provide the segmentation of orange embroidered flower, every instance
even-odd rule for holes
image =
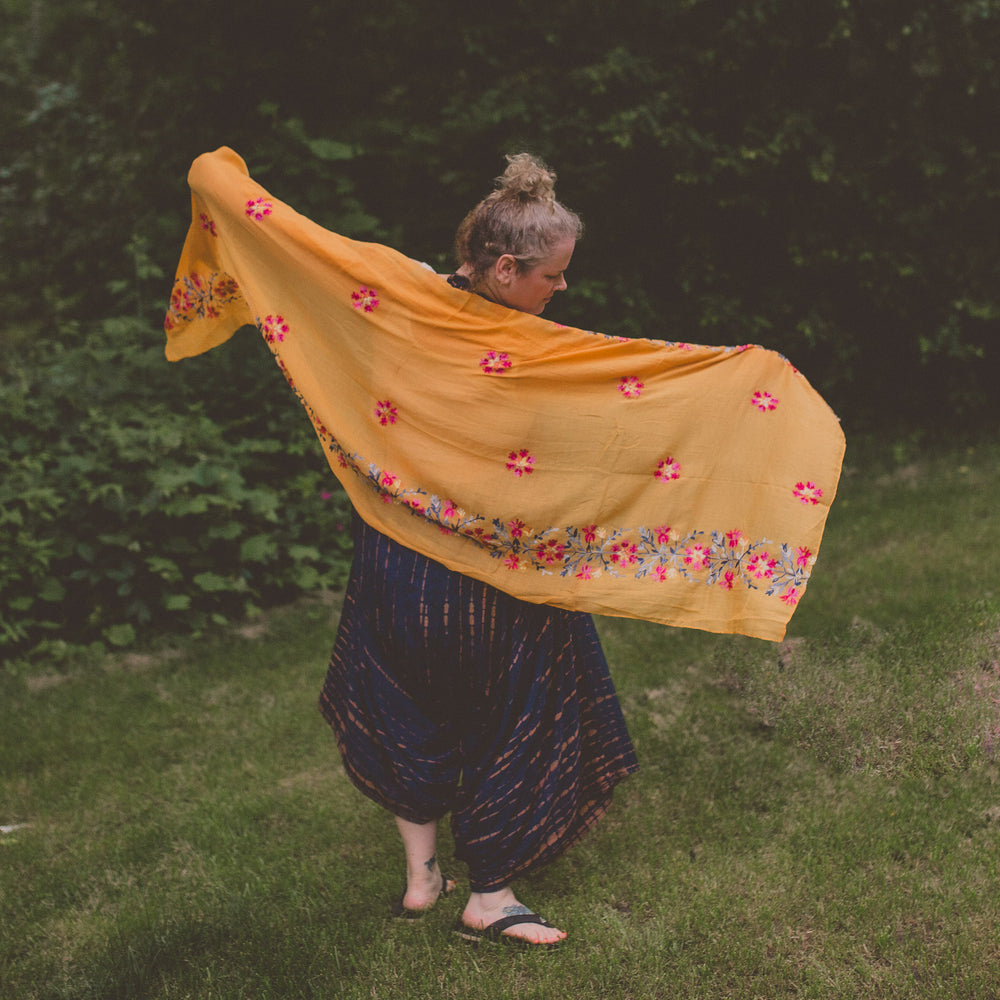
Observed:
[[[754,392],[750,403],[761,412],[767,412],[774,411],[777,407],[779,403],[778,399],[766,391],[759,390]]]
[[[506,468],[519,478],[532,473],[535,460],[534,456],[529,453],[528,449],[521,449],[518,451],[510,451],[506,464]]]
[[[812,481],[796,483],[792,493],[801,503],[806,504],[817,505],[823,494],[823,490]]]
[[[669,482],[680,478],[681,465],[671,456],[660,461],[654,474],[655,479],[662,482]]]
[[[625,397],[630,399],[639,398],[644,388],[644,383],[634,376],[626,376],[621,378],[617,387],[619,392]]]
[[[351,294],[353,308],[360,309],[367,313],[372,313],[379,304],[379,300],[378,295],[375,289],[363,286]]]
[[[247,200],[245,214],[256,221],[261,221],[266,217],[271,215],[273,210],[273,204],[260,196],[259,198]]]
[[[381,425],[385,426],[396,423],[398,416],[398,412],[395,406],[393,406],[390,400],[381,400],[376,403],[375,411],[375,415]]]

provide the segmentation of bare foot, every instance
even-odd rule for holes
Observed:
[[[444,879],[435,859],[433,858],[418,869],[408,873],[406,887],[401,903],[402,908],[408,911],[417,912],[428,910],[437,902],[441,895],[452,892],[457,884],[452,880]]]
[[[469,901],[462,915],[462,923],[473,929],[484,929],[497,921],[507,917],[532,914],[532,911],[519,902],[509,887],[494,892],[486,893],[471,893]],[[567,937],[566,932],[556,928],[534,923],[515,923],[503,930],[503,935],[533,944],[545,945],[558,943]]]

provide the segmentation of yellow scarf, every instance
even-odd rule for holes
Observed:
[[[781,356],[757,346],[719,347],[603,336],[507,309],[464,291],[389,247],[350,241],[311,222],[255,184],[237,153],[225,147],[195,160],[189,175],[194,210],[165,323],[168,360],[191,357],[219,345],[245,324],[256,325],[314,426],[332,469],[365,522],[411,549],[529,602],[779,640],[810,576],[840,473],[845,441],[836,417],[803,376]]]

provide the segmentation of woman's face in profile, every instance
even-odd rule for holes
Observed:
[[[541,314],[555,292],[566,289],[565,273],[569,266],[575,246],[575,239],[567,238],[555,246],[551,254],[526,271],[519,270],[515,259],[509,255],[504,255],[497,261],[495,275],[498,288],[497,302],[520,311],[537,315]]]

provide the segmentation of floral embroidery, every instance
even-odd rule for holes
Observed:
[[[196,319],[215,319],[221,315],[221,307],[240,298],[241,293],[237,282],[225,272],[217,272],[207,276],[194,272],[176,279],[171,295],[169,307],[164,319],[164,329],[169,332]]]
[[[615,528],[595,524],[534,529],[520,519],[493,519],[463,510],[453,499],[437,497],[418,487],[406,487],[398,475],[345,450],[316,417],[297,389],[293,387],[323,442],[335,458],[338,466],[355,474],[386,504],[398,504],[413,516],[449,535],[462,537],[481,548],[511,571],[532,571],[575,578],[583,583],[606,575],[612,578],[648,580],[653,584],[680,579],[692,584],[718,586],[727,591],[763,589],[766,597],[775,596],[790,608],[798,605],[816,559],[809,547],[750,538],[741,530],[682,530],[664,523],[655,527]],[[534,459],[526,449],[510,452],[508,468],[520,476],[531,472]]]
[[[823,490],[810,480],[806,482],[797,482],[793,490],[793,494],[801,503],[806,504],[817,505],[823,494]]]
[[[747,572],[756,579],[769,579],[777,565],[777,561],[771,557],[767,550],[753,555],[747,564]]]
[[[261,197],[248,200],[246,204],[245,214],[256,221],[261,221],[266,217],[271,215],[273,210],[273,204],[269,201]]]
[[[695,571],[701,571],[707,567],[710,553],[702,544],[695,544],[684,549],[684,554],[683,559],[685,564]]]
[[[669,482],[680,478],[680,472],[681,466],[671,455],[657,463],[657,468],[654,474],[655,479],[662,482]]]
[[[617,387],[619,392],[629,399],[639,398],[644,388],[644,383],[634,376],[626,376],[621,378]]]
[[[376,403],[375,411],[375,415],[381,425],[385,426],[397,423],[398,412],[395,406],[393,406],[390,400],[381,400]]]
[[[373,312],[379,305],[379,300],[378,295],[375,289],[363,286],[351,294],[352,303],[355,309],[361,309],[367,313]]]
[[[205,213],[200,213],[201,228],[209,233],[212,237],[217,237],[218,235],[216,226],[213,220]]]
[[[464,512],[461,508],[457,507],[453,501],[445,500],[442,506],[442,517],[446,519],[460,519],[464,517]]]
[[[520,449],[520,451],[511,451],[506,462],[506,468],[519,478],[525,475],[531,474],[534,470],[533,466],[535,460],[534,456],[529,453],[527,449]]]
[[[638,560],[638,546],[636,542],[616,542],[612,544],[609,559],[612,564],[618,567],[626,567],[634,565]]]
[[[762,412],[767,412],[774,411],[777,407],[779,403],[778,399],[766,391],[759,390],[754,392],[751,401],[752,405]]]
[[[281,315],[268,315],[262,321],[258,319],[257,324],[264,339],[269,344],[282,343],[289,332],[289,327],[287,323]]]
[[[541,542],[535,549],[534,554],[537,560],[549,566],[556,564],[562,564],[564,558],[565,546],[555,539],[549,539]]]
[[[508,354],[504,352],[498,352],[490,350],[484,357],[480,359],[479,364],[484,374],[498,374],[510,368],[512,363]]]

